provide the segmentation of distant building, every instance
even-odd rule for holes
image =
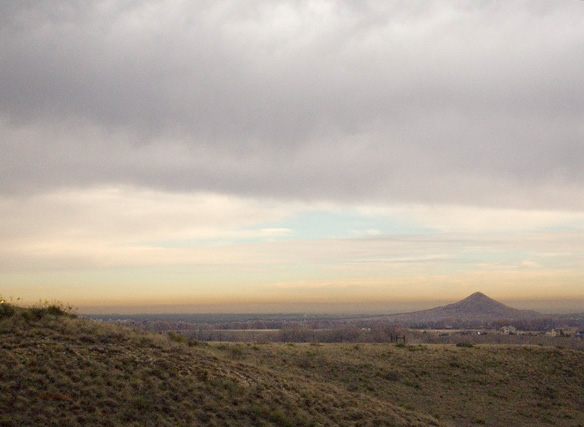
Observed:
[[[510,326],[503,326],[501,329],[502,334],[505,335],[516,335],[517,333],[517,331],[515,327],[508,325]]]

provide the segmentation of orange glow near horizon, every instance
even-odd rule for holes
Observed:
[[[307,306],[334,307],[394,305],[404,302],[424,304],[428,302],[460,300],[478,290],[498,300],[584,300],[582,277],[584,269],[584,229],[579,228],[580,218],[577,214],[526,213],[530,230],[517,229],[519,212],[501,210],[492,214],[499,219],[492,229],[486,228],[483,210],[462,209],[466,219],[462,229],[446,223],[449,211],[452,217],[458,213],[457,208],[440,208],[439,222],[447,231],[428,231],[434,211],[411,206],[420,230],[405,221],[407,206],[401,206],[396,220],[389,211],[353,208],[351,216],[332,206],[311,208],[288,205],[263,209],[263,202],[205,194],[193,195],[161,195],[168,209],[161,209],[156,192],[104,189],[79,195],[74,192],[42,197],[27,204],[8,203],[15,211],[13,224],[0,225],[0,271],[1,293],[34,301],[41,299],[58,299],[78,306],[161,307],[183,306],[232,307],[235,311],[240,306],[266,307]],[[313,221],[333,222],[340,237],[322,235]],[[393,227],[413,227],[410,233],[380,234],[370,230],[384,225]],[[138,216],[119,219],[116,206],[126,202]],[[194,224],[189,221],[190,212],[204,211]],[[572,229],[547,229],[557,225],[573,223]],[[39,219],[34,213],[44,209],[53,213]],[[504,217],[509,219],[509,230],[502,226]],[[472,225],[473,211],[477,217],[476,230]],[[97,199],[99,211],[93,211]],[[393,218],[388,225],[386,216]]]

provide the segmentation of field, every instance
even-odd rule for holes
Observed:
[[[423,345],[379,344],[206,343],[187,339],[183,335],[146,333],[120,326],[73,318],[63,313],[20,309],[0,317],[0,424],[9,426],[24,425],[298,425],[420,425],[517,425],[584,425],[584,353],[580,350],[541,346],[427,344]]]

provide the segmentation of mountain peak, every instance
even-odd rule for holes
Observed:
[[[480,292],[476,292],[468,297],[456,303],[439,308],[445,315],[446,313],[455,317],[482,318],[502,318],[513,319],[537,316],[538,313],[522,310],[515,309],[493,299]]]
[[[466,298],[456,303],[443,307],[460,313],[464,312],[478,314],[491,314],[495,312],[498,313],[506,312],[513,309],[491,298],[480,292],[476,292]]]
[[[480,292],[476,292],[462,300],[455,303],[431,309],[410,313],[406,313],[394,316],[396,319],[405,320],[413,322],[459,321],[489,322],[495,320],[532,319],[542,317],[539,313],[532,311],[515,309],[497,301]]]
[[[485,303],[486,304],[491,303],[502,304],[489,297],[481,292],[476,292],[462,300],[457,303],[458,304],[465,302]]]
[[[464,299],[480,299],[478,298],[485,299],[492,299],[490,298],[481,292],[477,291],[466,298]]]

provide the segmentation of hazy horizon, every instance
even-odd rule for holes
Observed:
[[[457,302],[459,300],[438,300],[436,301],[406,301],[396,302],[389,301],[373,303],[356,302],[346,303],[291,303],[287,304],[273,303],[220,304],[129,306],[118,305],[114,306],[86,306],[76,307],[75,312],[80,314],[97,315],[102,314],[106,315],[155,314],[292,314],[323,315],[380,315],[413,312],[437,307]],[[510,301],[498,301],[513,308],[538,311],[542,314],[579,314],[584,312],[584,300],[527,300],[521,301],[514,300]]]
[[[346,0],[214,2],[172,0],[120,2],[58,0],[0,3],[0,294],[30,301],[59,299],[80,307],[233,307],[279,307],[382,308],[408,301],[421,306],[430,301],[456,301],[478,290],[499,301],[563,301],[576,306],[584,301],[584,86],[584,2],[461,0],[375,2]]]

